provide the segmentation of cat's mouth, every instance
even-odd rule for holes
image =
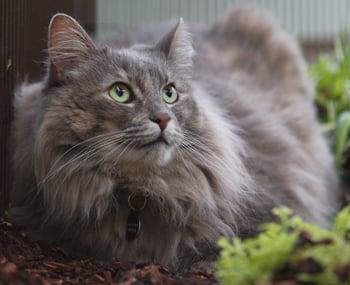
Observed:
[[[166,145],[170,145],[168,141],[161,135],[156,139],[143,145],[142,147],[152,147],[164,144]]]

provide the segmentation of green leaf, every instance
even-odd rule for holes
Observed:
[[[341,211],[340,211],[335,219],[333,230],[335,232],[340,235],[344,235],[349,229],[350,231],[350,205],[346,207]]]
[[[339,118],[336,127],[335,142],[336,162],[337,167],[340,168],[342,164],[343,160],[343,156],[346,150],[345,147],[349,139],[350,123],[350,111],[348,111],[342,113]]]
[[[216,264],[216,275],[223,285],[237,285],[269,283],[283,267],[297,268],[298,264],[308,259],[313,259],[324,269],[313,274],[303,273],[296,275],[298,281],[306,281],[316,284],[325,285],[334,284],[345,285],[347,281],[342,283],[339,280],[336,274],[336,269],[343,265],[350,264],[350,243],[346,238],[345,234],[350,228],[350,205],[338,214],[331,230],[321,228],[315,225],[305,222],[299,217],[293,215],[291,210],[285,207],[274,209],[273,212],[277,217],[278,222],[265,224],[260,234],[253,238],[244,239],[234,238],[232,241],[227,238],[221,238],[218,242],[220,249],[220,255]],[[297,242],[302,232],[307,232],[310,236],[313,242],[311,245],[297,246]],[[323,242],[328,239],[331,242]]]

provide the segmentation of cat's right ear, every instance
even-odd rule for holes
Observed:
[[[75,19],[65,14],[57,14],[52,17],[48,31],[48,49],[50,61],[50,71],[51,75],[55,81],[64,81],[67,77],[67,73],[80,63],[87,59],[93,50],[97,50],[91,38]]]
[[[182,18],[180,18],[177,23],[175,27],[158,42],[156,46],[159,50],[163,52],[168,60],[172,62],[180,68],[187,69],[192,66],[192,57],[194,53],[191,41],[190,35],[187,30]]]

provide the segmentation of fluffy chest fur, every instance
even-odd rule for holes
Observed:
[[[15,98],[15,117],[13,128],[15,182],[12,193],[12,217],[38,239],[64,244],[76,253],[103,258],[117,258],[130,261],[150,261],[169,266],[175,270],[185,270],[212,263],[215,254],[216,240],[220,235],[241,236],[255,234],[260,223],[271,219],[271,208],[284,204],[310,221],[325,225],[338,206],[338,187],[332,159],[315,117],[310,86],[301,57],[295,43],[267,17],[251,9],[241,8],[228,13],[224,19],[211,28],[194,31],[194,48],[181,21],[156,44],[150,42],[159,34],[158,30],[129,33],[115,44],[103,46],[94,43],[74,19],[60,14],[54,17],[49,28],[49,58],[47,75],[41,82],[22,86]],[[139,214],[142,226],[139,236],[131,241],[126,241],[126,223],[130,210],[127,199],[131,192],[147,198],[147,205]]]

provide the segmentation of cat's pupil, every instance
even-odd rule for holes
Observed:
[[[117,88],[116,92],[119,97],[122,97],[124,93],[124,90],[120,88]]]
[[[173,93],[172,93],[171,89],[167,88],[165,91],[165,94],[169,97],[171,97]]]

